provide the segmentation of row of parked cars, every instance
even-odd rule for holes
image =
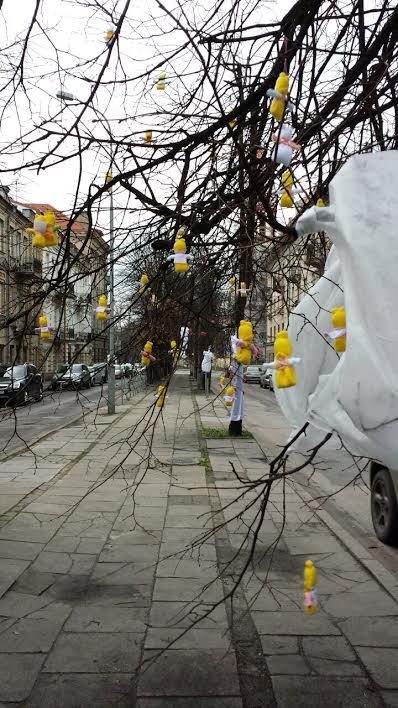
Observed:
[[[58,367],[52,378],[51,386],[52,390],[68,388],[78,389],[89,388],[96,385],[104,385],[107,381],[107,364],[103,362],[89,365],[79,363],[69,364],[63,364]],[[138,364],[124,363],[126,364],[115,364],[114,367],[116,381],[125,378],[129,378],[135,374],[142,372],[145,368]]]
[[[270,389],[268,390],[274,391],[273,376],[273,370],[267,367],[266,363],[262,365],[251,365],[246,368],[243,379],[245,383],[259,383],[261,388]]]
[[[42,376],[34,365],[27,363],[12,366],[0,365],[0,406],[17,406],[35,401],[41,401],[43,397],[44,385]],[[102,385],[107,382],[107,364],[103,362],[90,365],[81,363],[63,364],[58,367],[51,380],[50,387],[53,391],[61,389],[87,389],[96,385]],[[138,364],[115,364],[115,379],[128,378],[140,372],[145,368]]]

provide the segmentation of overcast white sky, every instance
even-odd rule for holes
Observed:
[[[32,33],[26,58],[26,85],[29,101],[19,90],[17,103],[10,106],[2,120],[0,166],[5,169],[13,165],[9,156],[3,157],[7,144],[18,135],[20,122],[23,133],[59,110],[60,104],[55,95],[61,86],[84,101],[89,93],[89,83],[80,78],[85,69],[75,69],[76,57],[83,61],[106,50],[102,35],[110,26],[103,15],[92,17],[92,11],[82,6],[78,0],[45,0],[38,19],[46,34],[36,26]],[[78,159],[42,171],[38,174],[34,170],[0,175],[1,182],[11,186],[14,195],[21,200],[50,203],[62,210],[67,210],[72,206],[77,188],[79,166]],[[149,42],[141,41],[133,29],[141,20],[149,21],[151,13],[159,14],[155,0],[148,0],[144,3],[132,2],[129,11],[130,24],[122,33],[120,45],[124,66],[133,75],[154,65],[154,51]],[[24,36],[35,6],[35,0],[4,0],[0,27],[3,47],[12,44],[17,36]],[[109,119],[124,114],[119,109],[122,100],[126,99],[133,115],[149,102],[146,93],[133,94],[138,89],[129,84],[127,100],[121,88],[115,91],[111,103],[109,91],[102,88],[94,103]],[[80,189],[81,197],[85,198],[89,184],[107,170],[107,157],[92,150],[84,159],[84,175]],[[263,22],[281,17],[292,4],[292,0],[279,0],[275,4],[265,0],[256,16]],[[104,132],[92,123],[95,113],[90,109],[83,120],[87,128],[104,136]],[[76,105],[65,109],[62,119],[63,127],[67,126],[79,109]],[[160,32],[156,41],[160,48],[167,48],[168,37]],[[108,80],[113,77],[114,62],[105,75]],[[119,13],[124,5],[124,0],[118,0],[116,4]],[[138,122],[135,129],[142,131],[146,126]],[[212,0],[205,0],[205,6],[214,7]],[[56,49],[62,70],[57,72],[57,56]],[[42,147],[39,142],[35,148],[36,155]],[[168,95],[161,97],[167,107]],[[27,150],[25,161],[31,156]]]

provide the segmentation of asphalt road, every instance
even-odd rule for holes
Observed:
[[[366,547],[391,571],[397,572],[398,549],[390,548],[379,542],[375,536],[371,518],[370,507],[369,475],[366,469],[357,480],[359,470],[364,467],[363,461],[359,468],[345,451],[322,451],[319,455],[318,467],[311,477],[311,491],[319,499],[319,503],[344,527]],[[245,384],[244,419],[248,429],[257,434],[259,440],[273,440],[279,445],[286,441],[290,431],[290,427],[280,410],[274,393],[266,389],[261,389],[259,384]],[[303,474],[300,479],[306,488],[308,482],[308,475]]]
[[[69,423],[80,414],[107,404],[107,385],[97,386],[79,391],[61,391],[53,392],[45,389],[44,397],[41,402],[34,402],[26,406],[20,406],[14,410],[0,407],[0,452],[10,453],[14,449],[22,446],[24,442],[34,442],[38,436],[59,426]],[[116,381],[117,391],[121,392],[121,381]],[[127,388],[127,382],[123,381],[125,392]]]

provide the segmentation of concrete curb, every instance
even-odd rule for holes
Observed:
[[[0,463],[5,462],[31,449],[34,445],[61,430],[72,426],[83,419],[87,416],[91,415],[93,411],[88,412],[90,413],[81,413],[77,416],[66,423],[61,424],[37,436],[34,441],[28,442],[14,449],[8,453],[0,453]],[[97,411],[96,415],[98,415]]]

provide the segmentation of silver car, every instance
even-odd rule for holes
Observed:
[[[261,377],[262,371],[262,367],[257,365],[252,365],[247,367],[243,375],[243,381],[246,383],[259,383]]]

